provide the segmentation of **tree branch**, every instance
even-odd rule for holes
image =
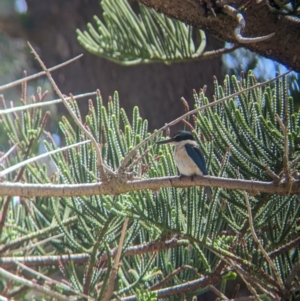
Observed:
[[[300,180],[295,180],[290,188],[286,183],[282,183],[276,184],[272,182],[254,181],[250,180],[234,179],[209,176],[196,177],[192,180],[187,177],[182,179],[176,176],[171,177],[161,177],[141,180],[137,180],[125,182],[118,178],[113,178],[109,181],[105,183],[77,184],[38,184],[16,183],[7,183],[9,182],[0,183],[0,195],[5,196],[16,196],[33,197],[37,196],[48,197],[55,197],[103,195],[117,195],[133,191],[149,189],[157,191],[161,188],[186,188],[196,186],[204,186],[243,190],[251,192],[256,191],[274,194],[286,195],[291,194],[300,195]]]
[[[56,84],[51,75],[49,71],[44,64],[37,53],[28,41],[28,44],[35,57],[46,74],[53,88],[60,98],[74,121],[81,130],[91,141],[95,149],[97,160],[97,167],[99,171],[101,177],[103,181],[107,181],[107,176],[106,172],[111,173],[109,170],[105,170],[103,165],[102,158],[101,150],[96,140],[91,133],[87,130],[73,111],[72,109]],[[72,100],[74,101],[73,95],[70,95]]]
[[[245,27],[246,25],[243,15],[237,11],[237,10],[232,7],[228,5],[224,5],[222,9],[223,12],[237,20],[238,24],[234,31],[234,35],[237,41],[243,44],[255,43],[271,39],[274,35],[276,33],[272,33],[268,35],[259,37],[251,38],[242,37],[241,32]]]
[[[63,101],[59,98],[60,99],[56,99],[48,101],[38,102],[25,105],[22,105],[14,107],[4,109],[0,109],[0,116],[8,114],[13,113],[20,111],[27,110],[35,108],[43,107],[44,106],[49,106],[58,103],[62,102]],[[79,99],[92,96],[97,95],[97,92],[89,92],[87,93],[79,94],[75,96],[71,97],[76,100]],[[4,99],[3,101],[3,95],[0,95],[0,98],[3,103]],[[64,98],[68,101],[72,98],[70,97],[69,97]],[[38,74],[42,75],[42,72]],[[24,80],[26,79],[25,77]]]
[[[71,300],[67,297],[46,287],[40,285],[24,278],[13,274],[5,270],[0,267],[0,275],[4,278],[6,278],[11,279],[17,283],[19,283],[26,286],[30,288],[34,291],[41,292],[39,293],[45,294],[54,298],[61,301],[67,301]]]
[[[255,231],[253,222],[252,213],[248,197],[248,196],[244,191],[244,195],[247,209],[248,213],[249,223],[250,229],[252,236],[263,256],[265,260],[266,260],[270,267],[273,271],[276,281],[282,291],[284,291],[284,286],[281,278],[280,277],[279,273],[275,265],[260,242]]]
[[[101,300],[104,301],[109,301],[113,293],[115,285],[115,281],[119,267],[124,241],[126,233],[127,227],[129,220],[130,219],[126,218],[123,225],[120,238],[119,243],[116,254],[114,259],[114,263],[112,268],[110,272],[109,279],[106,292],[104,298]]]
[[[290,70],[272,79],[252,86],[241,90],[231,94],[222,98],[209,103],[206,105],[201,106],[193,110],[189,111],[183,115],[174,120],[169,123],[166,124],[158,130],[153,133],[138,144],[129,152],[126,155],[124,159],[121,163],[118,169],[118,174],[120,175],[124,174],[127,165],[131,158],[132,159],[136,154],[138,149],[142,147],[144,145],[149,141],[160,134],[163,131],[183,120],[187,117],[196,113],[207,109],[207,108],[215,106],[227,100],[235,97],[243,93],[265,85],[273,81],[286,75],[292,71]]]
[[[7,89],[12,87],[23,83],[28,81],[39,77],[46,74],[46,72],[45,71],[41,71],[43,72],[36,73],[30,76],[27,76],[18,80],[14,81],[4,85],[0,86],[0,91]],[[79,55],[67,61],[57,65],[53,67],[48,69],[49,72],[51,72],[63,67],[69,64],[82,57],[84,55],[82,54]],[[0,19],[1,21],[1,17]]]
[[[66,263],[72,260],[75,264],[81,264],[87,262],[90,258],[90,254],[84,253],[79,254],[71,254],[52,256],[24,256],[6,257],[0,256],[0,266],[6,269],[9,269],[15,266],[15,261],[23,263],[28,267],[47,266],[57,266],[62,263]],[[124,256],[132,256],[152,252],[156,252],[169,249],[188,245],[191,243],[187,240],[174,238],[168,241],[149,242],[145,244],[132,246],[127,248],[124,252]],[[108,257],[106,253],[105,253],[97,259],[97,263],[106,261]],[[117,253],[117,248],[111,250],[111,257],[114,257]]]
[[[246,45],[236,38],[235,30],[237,27],[237,20],[223,13],[221,8],[216,7],[215,11],[217,18],[207,14],[207,1],[191,0],[136,0],[139,2],[169,16],[206,31],[225,41],[231,42],[237,45],[245,47],[252,51],[271,59],[275,60],[292,68],[297,71],[300,71],[300,57],[298,49],[300,48],[299,22],[294,18],[290,18],[286,16],[280,16],[272,12],[265,1],[260,1],[260,4],[255,1],[249,1],[247,9],[242,11],[243,16],[246,21],[246,26],[242,33],[244,36],[256,38],[275,32],[276,34],[272,39],[265,42],[251,43]],[[245,5],[245,0],[229,0],[225,3],[233,7],[237,10]]]
[[[193,291],[199,288],[208,286],[208,285],[212,284],[216,284],[222,280],[222,273],[221,273],[224,267],[223,263],[220,263],[214,271],[210,274],[201,278],[191,281],[186,282],[178,285],[176,285],[155,291],[153,292],[157,292],[157,297],[160,298],[165,298],[169,296],[182,294],[186,292]],[[122,298],[122,301],[133,301],[137,300],[137,296],[128,296],[130,297],[126,297]]]
[[[70,286],[64,283],[51,278],[35,270],[30,268],[23,264],[19,262],[16,262],[16,265],[22,269],[36,276],[41,279],[42,279],[49,285],[55,285],[62,289],[80,296],[86,298],[83,300],[91,301],[95,301],[95,299],[85,294],[83,294],[79,291],[72,288],[70,284]]]

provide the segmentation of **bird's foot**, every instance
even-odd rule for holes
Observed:
[[[181,174],[179,178],[180,178],[181,181],[183,178],[188,178],[188,177],[193,181],[194,181],[194,177],[197,177],[197,175],[190,175],[192,176],[183,175]]]

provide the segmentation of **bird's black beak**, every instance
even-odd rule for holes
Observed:
[[[172,138],[169,139],[156,142],[156,144],[165,144],[174,142],[174,139]]]

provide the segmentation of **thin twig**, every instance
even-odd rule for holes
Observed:
[[[237,11],[236,9],[229,5],[225,5],[222,7],[222,11],[226,14],[236,19],[238,23],[234,31],[234,35],[238,42],[245,44],[250,43],[255,43],[267,40],[271,38],[276,34],[272,33],[268,35],[259,37],[251,38],[246,38],[241,35],[241,31],[245,28],[246,23],[242,14]]]
[[[296,157],[293,161],[290,162],[289,167],[290,170],[294,168],[298,163],[300,160],[300,156]]]
[[[288,146],[288,140],[287,129],[285,125],[283,123],[278,114],[275,114],[275,116],[278,122],[284,137],[284,147],[283,162],[283,166],[286,179],[288,182],[289,174],[289,168],[288,155],[289,151]]]
[[[206,287],[210,284],[215,284],[215,285],[221,281],[222,277],[222,275],[218,269],[214,272],[206,276],[180,284],[154,291],[153,292],[157,293],[157,298],[162,299],[166,298],[173,295],[177,295],[196,290],[202,287]],[[123,297],[122,297],[121,301],[136,301],[138,296],[134,295],[133,296]],[[113,301],[116,301],[121,299],[113,299]]]
[[[230,301],[256,301],[255,297],[253,296],[242,296],[244,297],[233,298],[235,299],[230,299]]]
[[[291,72],[293,70],[290,70],[270,80],[260,83],[257,84],[234,93],[218,100],[190,111],[174,120],[171,122],[166,124],[158,130],[145,139],[133,148],[125,157],[118,169],[118,174],[122,174],[124,173],[129,162],[135,155],[138,149],[140,148],[155,137],[159,135],[162,131],[166,130],[167,128],[176,124],[187,117],[196,113],[199,111],[201,111],[213,106],[217,105],[227,100],[235,97],[241,94],[263,86],[274,81],[275,80],[284,76]]]
[[[190,122],[189,122],[184,119],[182,121],[188,128],[191,132],[195,130],[195,129]]]
[[[1,235],[5,222],[9,206],[9,205],[11,202],[12,196],[7,196],[3,199],[5,199],[2,205],[2,209],[0,215],[0,235]],[[32,138],[31,138],[28,143],[27,148],[24,154],[23,158],[27,158],[30,154],[31,153],[34,139]],[[25,168],[24,166],[20,168],[20,169],[14,178],[13,183],[16,183],[20,181],[23,175]],[[0,176],[0,181],[2,180]]]
[[[290,171],[289,156],[289,141],[288,137],[289,125],[289,117],[290,119],[289,112],[289,103],[288,90],[286,89],[284,89],[284,122],[285,126],[284,145],[284,156],[287,158],[283,159],[287,161],[287,167],[285,171],[288,184],[291,187],[294,180],[293,176],[292,176]]]
[[[24,242],[31,241],[38,237],[42,237],[44,235],[48,235],[48,236],[53,232],[57,231],[61,226],[69,226],[77,222],[79,217],[75,216],[64,220],[61,225],[56,224],[56,225],[49,226],[39,230],[36,232],[22,235],[21,237],[14,240],[11,240],[0,246],[0,251],[1,257],[5,251],[12,249],[19,245],[22,245]],[[11,229],[14,229],[14,225],[9,224],[5,223],[5,226]],[[23,258],[22,262],[30,261],[31,260],[26,257],[21,257]],[[18,248],[13,251],[18,252]],[[16,258],[18,257],[13,257]]]
[[[147,149],[144,153],[136,158],[127,168],[128,173],[135,165],[136,165],[146,156],[147,156],[150,150],[151,149]]]
[[[271,258],[275,258],[279,256],[300,245],[300,236],[297,237],[291,241],[290,241],[282,246],[281,246],[275,250],[269,253],[268,256]]]
[[[17,144],[13,145],[1,158],[0,156],[0,163],[6,159],[14,150],[16,148]]]
[[[221,292],[213,285],[209,285],[208,287],[209,287],[211,291],[215,293],[220,299],[221,297],[221,300],[229,301],[229,299]]]
[[[278,284],[281,290],[284,291],[284,285],[280,276],[278,272],[276,267],[266,251],[261,244],[258,238],[254,228],[253,222],[252,213],[249,201],[248,196],[246,192],[244,192],[244,195],[247,209],[248,213],[249,223],[251,233],[254,240],[258,246],[259,249],[262,253],[265,259],[268,263],[272,269]]]
[[[150,287],[149,288],[150,291],[159,289],[161,287],[171,280],[172,279],[182,271],[187,269],[192,270],[197,274],[197,269],[189,265],[184,265],[176,269],[171,273],[159,282]]]
[[[279,183],[280,179],[281,178],[277,175],[271,170],[266,166],[265,173],[272,178],[274,183]]]
[[[95,299],[87,295],[73,289],[72,287],[68,286],[61,281],[57,281],[54,279],[50,278],[43,274],[38,272],[38,271],[32,269],[21,263],[16,261],[15,264],[25,270],[35,275],[39,278],[44,279],[51,285],[52,284],[58,285],[61,288],[65,290],[67,290],[76,294],[79,296],[86,298],[86,300],[95,300]]]
[[[235,269],[239,269],[242,274],[246,277],[246,279],[253,283],[263,292],[267,294],[271,291],[279,292],[280,287],[276,281],[273,277],[269,275],[261,269],[252,265],[252,263],[245,260],[232,253],[227,252],[223,250],[218,250],[210,247],[206,245],[207,248],[223,260],[229,266]],[[207,241],[211,244],[211,242]]]
[[[53,87],[53,88],[61,99],[65,106],[68,111],[77,125],[83,132],[91,141],[94,147],[96,152],[97,162],[97,167],[100,173],[102,181],[106,182],[108,178],[102,162],[102,156],[100,147],[99,147],[97,142],[93,136],[83,125],[72,110],[58,87],[52,77],[49,71],[44,64],[37,53],[28,41],[28,44],[33,53],[38,61],[40,65],[45,72],[49,80]],[[111,171],[107,170],[107,172],[111,174]]]
[[[99,266],[99,264],[103,255],[98,259],[97,258],[97,253],[100,248],[101,242],[106,239],[105,238],[105,233],[107,233],[107,231],[110,225],[113,224],[113,217],[110,215],[107,219],[103,225],[101,230],[97,233],[97,236],[93,246],[91,252],[89,252],[89,262],[86,267],[85,270],[86,271],[84,276],[85,280],[85,282],[83,286],[83,293],[88,294],[90,290],[90,287],[93,276],[95,265]],[[105,254],[107,259],[109,259],[111,254],[111,252],[109,252]],[[98,300],[101,299],[99,295]]]
[[[270,285],[268,281],[266,283],[262,283],[260,279],[255,278],[255,275],[250,275],[247,271],[243,270],[241,266],[237,264],[233,260],[229,258],[223,257],[222,260],[226,262],[230,267],[236,271],[246,285],[249,291],[255,296],[255,300],[260,300],[256,291],[252,285],[251,284],[255,285],[262,293],[269,296],[274,299],[274,294],[272,294],[271,290],[274,290],[274,286]]]
[[[297,263],[292,269],[285,282],[288,292],[292,287],[292,285],[293,281],[297,281],[299,283],[298,281],[300,281],[296,278],[297,276],[300,271],[300,263]]]
[[[45,239],[32,244],[30,243],[26,246],[22,248],[18,248],[17,250],[12,250],[5,252],[5,256],[7,256],[13,254],[15,252],[22,252],[27,251],[33,248],[41,245],[47,242],[63,236],[65,235],[62,233],[59,234],[51,237],[49,237]]]
[[[233,44],[227,48],[223,48],[209,51],[205,51],[200,57],[202,59],[209,59],[221,56],[221,55],[226,54],[232,52],[237,49],[241,48],[241,46]]]
[[[90,254],[84,253],[79,254],[63,254],[55,256],[37,256],[21,257],[17,256],[13,257],[8,257],[0,256],[0,264],[3,268],[8,269],[14,267],[14,262],[16,261],[21,262],[29,266],[35,267],[40,266],[47,266],[51,265],[56,266],[62,263],[66,263],[72,260],[75,264],[82,264],[90,259]],[[183,246],[187,246],[190,242],[187,240],[181,240],[173,239],[169,241],[165,241],[151,242],[145,244],[128,247],[124,253],[124,256],[130,256],[139,255],[151,252],[156,252],[169,249]],[[107,261],[108,255],[105,253],[97,259],[98,264],[99,263]],[[117,248],[110,251],[112,257],[114,258],[117,253]],[[3,252],[4,251],[8,248],[4,248]],[[22,243],[22,241],[19,242]]]
[[[240,277],[243,281],[247,287],[248,289],[252,294],[255,298],[256,301],[262,301],[254,288],[250,283],[250,282],[245,279],[244,274],[241,268],[235,264],[232,260],[228,259],[229,263],[239,275]]]
[[[0,86],[0,91],[7,89],[20,84],[27,81],[34,79],[46,74],[45,70],[41,72],[37,73],[30,76],[28,76],[5,85]],[[49,72],[51,72],[67,65],[82,57],[84,55],[82,54],[79,55],[65,62],[55,66],[48,69]]]
[[[121,233],[120,239],[116,256],[114,260],[114,263],[110,273],[109,279],[106,292],[104,298],[100,301],[108,301],[110,300],[113,293],[115,280],[119,266],[125,237],[128,223],[129,222],[129,218],[125,218]]]
[[[27,103],[27,80],[26,80],[22,82],[21,100],[22,103],[25,104]],[[25,79],[27,75],[27,71],[24,71],[24,73]],[[37,89],[40,90],[40,87]]]
[[[285,179],[287,183],[288,187],[290,187],[290,191],[293,184],[294,180],[290,173],[290,167],[288,158],[289,156],[289,150],[288,133],[288,129],[286,125],[284,125],[278,114],[275,114],[275,116],[279,124],[281,129],[284,136],[284,146],[283,163],[283,167]],[[287,102],[289,100],[286,100],[286,104]],[[287,106],[285,109],[287,110]],[[286,123],[287,125],[287,121],[286,119]],[[286,118],[288,118],[287,115]]]
[[[20,168],[21,167],[33,162],[34,162],[45,157],[52,155],[56,153],[64,151],[71,148],[75,147],[91,142],[90,140],[86,140],[81,142],[76,143],[60,148],[50,151],[34,157],[28,159],[14,165],[0,172],[0,179],[4,177],[6,175]]]
[[[3,115],[13,113],[20,111],[27,110],[35,108],[43,107],[44,106],[49,106],[58,103],[62,102],[62,99],[58,98],[60,99],[56,99],[48,101],[40,102],[36,102],[31,104],[20,106],[14,107],[7,109],[1,109],[0,112],[0,116]],[[73,96],[74,99],[78,99],[92,96],[97,95],[97,92],[89,92],[87,93],[79,94],[75,96]],[[72,98],[70,97],[65,97],[66,100],[70,100]]]
[[[42,286],[38,284],[13,274],[7,271],[0,267],[0,275],[5,278],[10,279],[11,279],[17,283],[19,283],[28,287],[35,291],[40,292],[61,301],[69,301],[71,300],[70,297],[67,297],[46,287]]]

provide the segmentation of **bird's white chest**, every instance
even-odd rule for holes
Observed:
[[[180,174],[187,176],[198,175],[202,176],[203,174],[196,164],[190,157],[187,153],[185,148],[184,143],[180,143],[175,146],[174,155],[174,159],[177,166],[179,170]]]

